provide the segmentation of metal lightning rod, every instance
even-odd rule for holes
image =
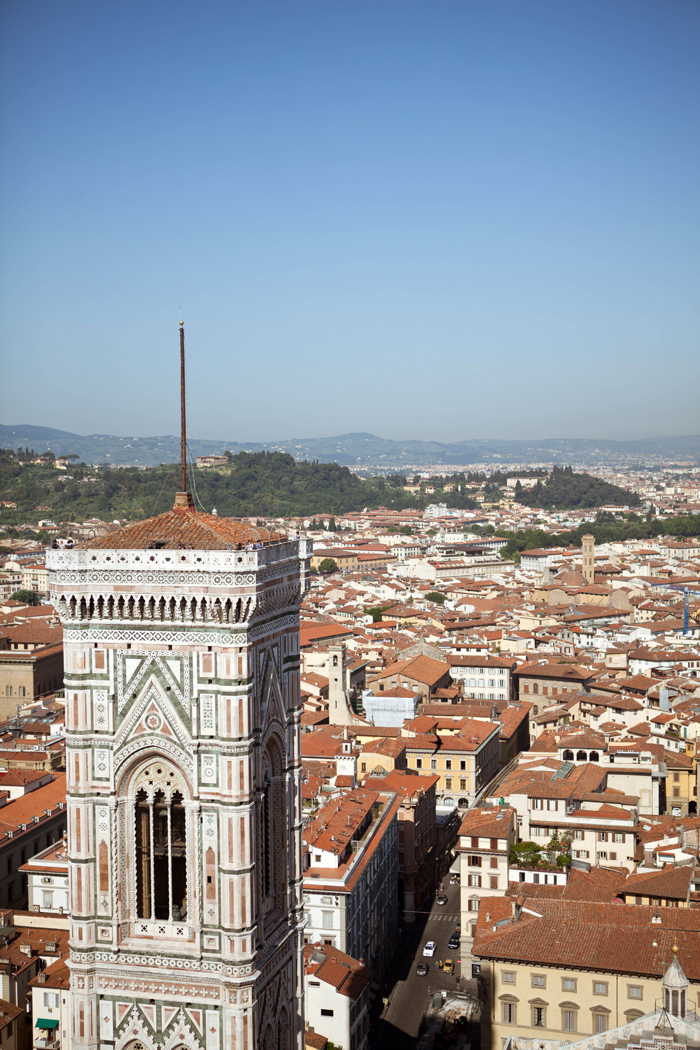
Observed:
[[[180,339],[181,392],[181,490],[184,494],[187,490],[187,455],[186,432],[186,402],[185,379],[185,350],[184,321],[179,321]]]

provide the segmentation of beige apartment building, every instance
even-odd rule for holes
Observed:
[[[0,720],[15,715],[18,702],[48,694],[61,687],[63,682],[63,644],[55,644],[32,650],[0,650]]]
[[[509,849],[517,839],[516,814],[514,808],[494,808],[476,808],[469,811],[460,825],[457,849],[460,860],[460,897],[462,976],[470,976],[465,964],[466,959],[471,958],[479,911],[485,898],[496,896],[501,897],[508,887],[509,877]]]
[[[692,986],[700,983],[700,910],[637,907],[616,904],[520,897],[491,899],[480,910],[473,953],[481,962],[481,975],[488,1003],[482,1015],[482,1050],[501,1050],[510,1038],[540,1041],[576,1041],[590,1035],[600,1035],[652,1011],[661,999],[663,975],[676,956]],[[690,998],[697,999],[697,990],[690,987]]]
[[[455,803],[462,808],[468,808],[497,772],[499,768],[500,747],[499,736],[500,726],[495,723],[474,720],[461,729],[460,734],[447,734],[443,736],[423,734],[405,738],[407,768],[421,772],[437,773],[439,777],[437,788],[438,802],[447,805]]]

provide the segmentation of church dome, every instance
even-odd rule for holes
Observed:
[[[565,586],[572,587],[577,587],[586,586],[588,582],[581,572],[575,569],[570,569],[556,576],[556,582]]]

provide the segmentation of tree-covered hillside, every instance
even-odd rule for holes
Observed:
[[[546,481],[538,480],[533,488],[525,489],[518,482],[515,489],[515,499],[522,504],[543,509],[589,509],[607,505],[624,506],[640,506],[641,500],[636,494],[585,473],[575,474],[571,466],[561,467],[555,466]]]
[[[290,454],[275,452],[244,453],[229,457],[228,465],[219,469],[190,469],[188,483],[198,505],[226,516],[286,516],[343,513],[382,506],[398,509],[425,506],[430,500],[384,484],[383,479],[363,482],[346,467],[334,463],[296,462]],[[135,520],[168,510],[180,485],[179,466],[171,464],[149,469],[94,467],[77,464],[61,471],[52,464],[33,464],[30,451],[21,454],[0,450],[0,500],[17,503],[17,509],[1,508],[0,521],[4,526],[50,518],[56,521],[82,521],[90,518]]]

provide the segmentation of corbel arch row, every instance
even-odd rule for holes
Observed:
[[[57,608],[61,622],[110,621],[127,621],[181,623],[242,624],[250,619],[256,607],[255,599],[251,596],[231,597],[194,596],[186,598],[180,595],[147,594],[120,596],[97,594],[85,595],[62,595],[57,604]]]

